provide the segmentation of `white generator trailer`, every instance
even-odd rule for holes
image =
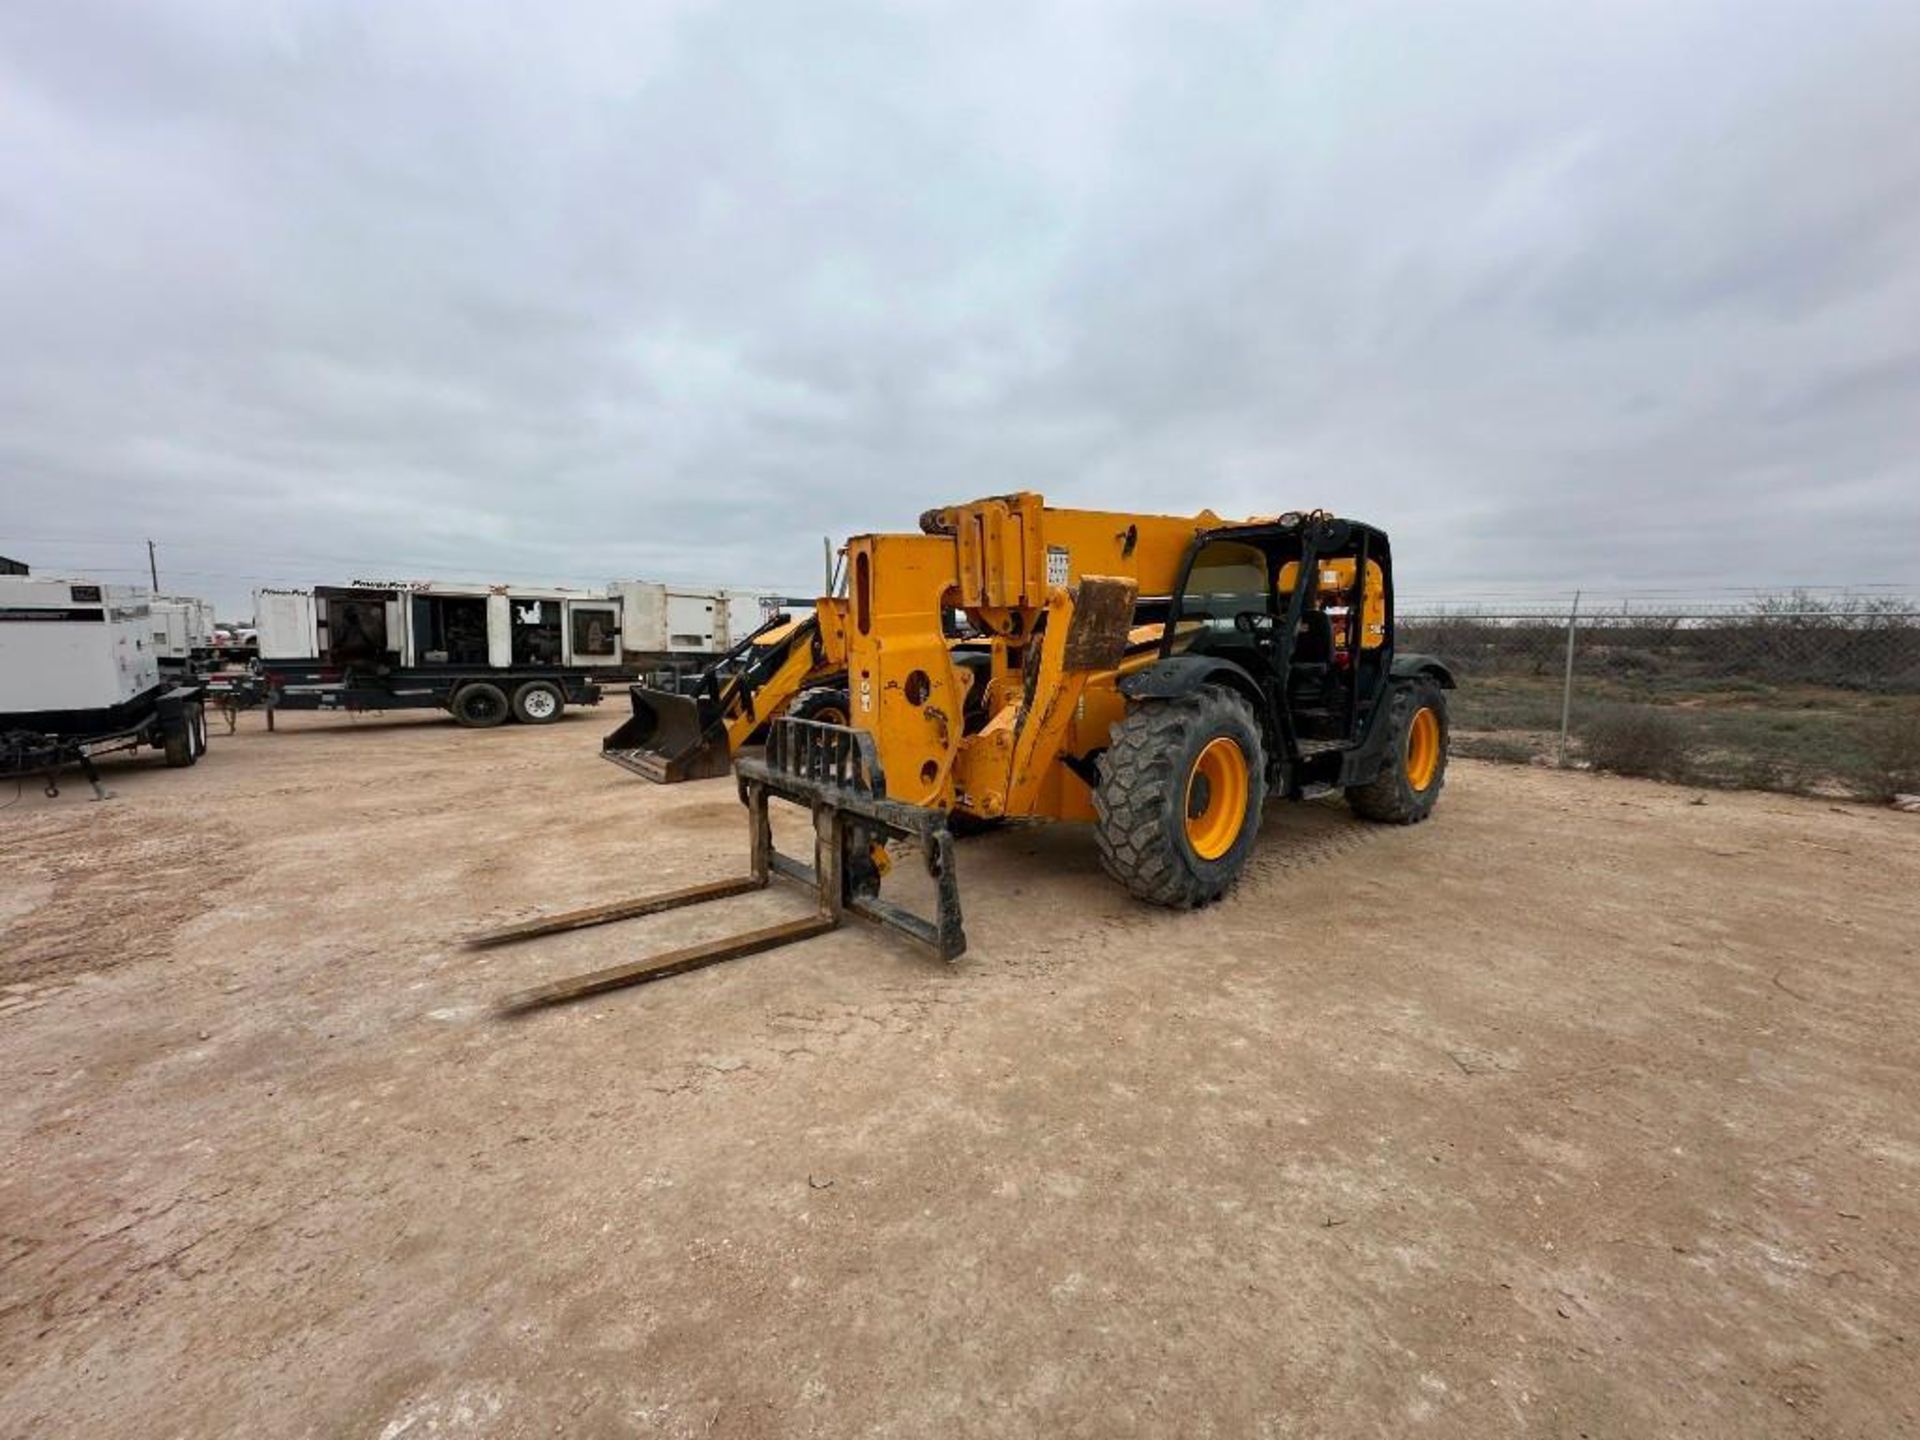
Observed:
[[[380,711],[414,708],[443,708],[466,727],[488,727],[510,720],[536,724],[557,721],[566,706],[598,704],[604,683],[701,669],[734,646],[736,625],[757,630],[763,613],[759,592],[739,590],[696,591],[639,582],[613,582],[603,591],[552,587],[438,582],[381,583],[256,591],[255,619],[270,728],[276,709]]]
[[[214,661],[215,625],[212,606],[195,597],[153,595],[149,602],[153,648],[162,673],[179,677],[191,676],[209,669]]]
[[[202,687],[162,675],[153,639],[151,599],[143,590],[72,578],[0,576],[0,774],[42,774],[49,794],[56,794],[58,772],[68,765],[80,767],[100,798],[107,798],[92,762],[103,754],[149,747],[162,751],[169,767],[191,766],[206,751],[207,735]]]

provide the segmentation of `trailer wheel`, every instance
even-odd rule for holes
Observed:
[[[162,747],[166,766],[170,768],[186,768],[196,764],[200,751],[195,747],[190,707],[182,706],[174,716],[160,720],[162,732]]]
[[[512,705],[514,719],[525,724],[542,724],[551,723],[561,718],[564,708],[564,699],[557,687],[547,681],[531,681],[521,686],[514,694]]]
[[[510,713],[507,698],[499,687],[487,682],[473,682],[464,686],[455,693],[449,708],[457,722],[469,728],[490,728],[504,722]]]
[[[208,727],[204,701],[194,701],[187,708],[196,759],[205,755],[208,748]]]

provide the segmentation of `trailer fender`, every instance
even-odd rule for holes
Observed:
[[[1450,690],[1458,687],[1451,668],[1436,657],[1422,654],[1400,654],[1395,656],[1390,673],[1395,679],[1410,679],[1424,676],[1431,679],[1442,688]]]

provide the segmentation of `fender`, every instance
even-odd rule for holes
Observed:
[[[1224,684],[1243,694],[1255,706],[1256,714],[1265,715],[1266,699],[1258,682],[1244,667],[1224,657],[1201,655],[1181,655],[1164,658],[1120,680],[1117,687],[1121,694],[1131,700],[1168,699],[1184,696],[1207,684]]]
[[[1391,676],[1398,679],[1409,679],[1424,676],[1431,679],[1443,689],[1451,690],[1457,688],[1456,680],[1450,668],[1436,657],[1422,654],[1399,654],[1394,657],[1391,669]]]
[[[206,688],[204,684],[193,684],[181,685],[175,684],[155,698],[155,710],[164,723],[178,723],[183,720],[186,705],[203,698]]]

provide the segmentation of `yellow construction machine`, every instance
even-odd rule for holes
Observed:
[[[834,672],[826,659],[821,627],[813,606],[799,614],[790,605],[777,610],[757,629],[694,678],[688,689],[667,689],[645,685],[630,686],[631,717],[603,740],[602,757],[658,784],[727,775],[737,754],[748,744],[763,737],[770,721],[778,714],[845,724],[848,717],[843,675]]]
[[[954,861],[955,832],[1015,817],[1091,823],[1104,869],[1142,901],[1186,909],[1216,900],[1245,868],[1269,794],[1300,800],[1342,790],[1360,818],[1408,825],[1428,817],[1445,782],[1451,673],[1439,659],[1395,652],[1391,550],[1382,530],[1318,510],[1236,521],[1061,509],[1023,492],[925,513],[918,534],[858,535],[846,544],[846,595],[825,597],[775,631],[693,713],[710,770],[716,742],[728,754],[764,727],[765,750],[733,764],[749,817],[748,875],[513,925],[473,940],[488,946],[718,899],[789,878],[815,892],[815,914],[522,992],[504,1003],[517,1010],[662,977],[820,934],[851,914],[900,930],[951,960],[966,948]],[[880,895],[892,848],[917,851],[934,885],[933,914],[913,914]],[[775,797],[811,812],[815,839],[810,863],[775,849],[768,805]],[[830,699],[811,714],[796,713],[809,691]]]

